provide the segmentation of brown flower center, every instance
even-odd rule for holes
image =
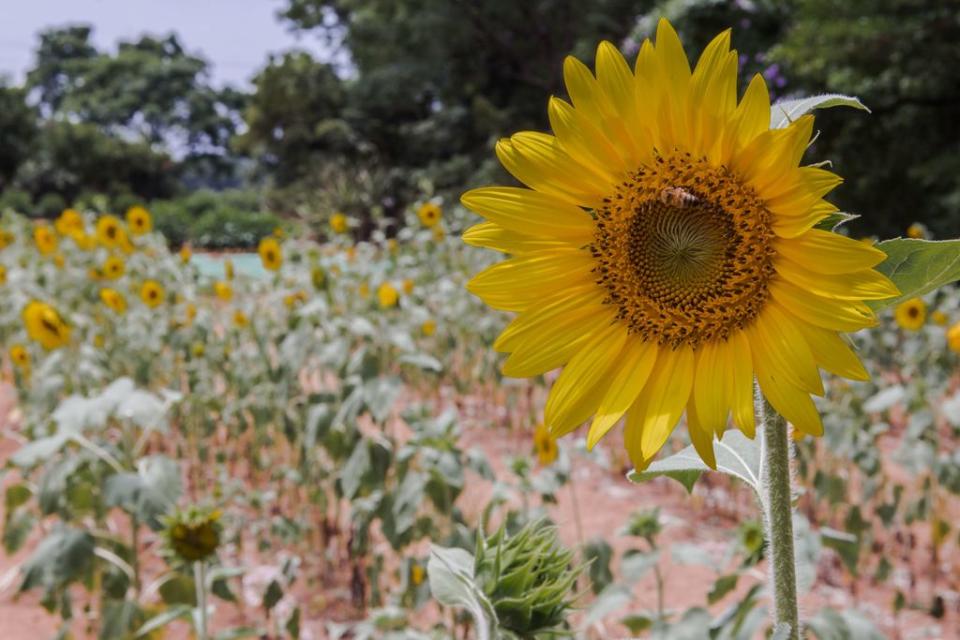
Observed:
[[[667,157],[657,156],[652,166],[644,166],[624,181],[597,212],[597,229],[590,248],[598,264],[595,270],[598,281],[609,293],[606,303],[618,306],[618,318],[643,339],[675,347],[686,344],[696,348],[705,342],[727,339],[732,332],[755,319],[768,298],[767,283],[774,273],[771,215],[753,189],[739,181],[732,171],[682,153]]]

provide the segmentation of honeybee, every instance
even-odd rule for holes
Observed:
[[[693,206],[699,202],[699,198],[682,187],[671,187],[662,190],[659,195],[660,202],[666,205],[678,208],[684,208]]]

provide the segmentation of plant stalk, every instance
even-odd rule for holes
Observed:
[[[765,494],[765,525],[768,544],[771,581],[773,588],[775,625],[789,625],[789,640],[800,639],[793,523],[792,518],[792,485],[789,435],[785,419],[776,412],[757,390],[758,401],[765,445],[762,451],[763,486]]]
[[[194,576],[197,610],[196,627],[197,640],[207,640],[207,597],[206,574],[206,560],[194,561]]]

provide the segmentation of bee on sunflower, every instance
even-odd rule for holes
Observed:
[[[691,440],[705,463],[716,468],[713,444],[731,421],[749,437],[755,436],[754,379],[769,403],[802,434],[822,435],[822,421],[810,396],[825,393],[818,367],[847,378],[866,379],[867,373],[841,334],[877,324],[866,302],[898,295],[895,285],[873,268],[887,257],[881,250],[816,226],[838,209],[823,199],[842,179],[823,167],[799,165],[813,133],[813,116],[801,115],[784,128],[771,128],[770,97],[762,75],[755,76],[737,102],[738,54],[730,49],[729,30],[711,41],[692,70],[676,32],[665,19],[658,24],[655,42],[643,42],[632,70],[614,45],[604,42],[597,48],[596,75],[572,56],[564,62],[564,78],[571,102],[552,97],[547,108],[553,133],[521,132],[496,144],[498,159],[525,187],[484,187],[462,195],[463,205],[487,219],[464,233],[465,242],[512,255],[474,277],[467,287],[490,306],[517,314],[494,344],[509,355],[502,370],[513,377],[535,376],[562,367],[545,406],[545,422],[555,436],[567,435],[589,419],[588,445],[592,447],[625,417],[624,444],[637,470],[650,465],[684,414]]]

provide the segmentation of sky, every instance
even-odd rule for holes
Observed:
[[[115,49],[116,41],[134,39],[144,33],[163,36],[174,30],[190,53],[199,54],[212,63],[211,74],[215,85],[231,84],[238,87],[249,87],[249,80],[265,63],[268,53],[298,48],[307,50],[323,60],[324,49],[317,37],[309,34],[297,36],[277,20],[276,12],[287,4],[282,0],[0,0],[0,72],[20,82],[31,65],[39,31],[52,26],[81,23],[94,25],[93,40],[100,49]]]

